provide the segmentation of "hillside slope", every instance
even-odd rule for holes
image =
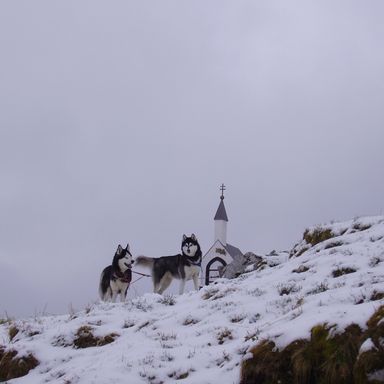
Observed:
[[[233,280],[218,280],[216,284],[177,297],[146,294],[127,303],[110,304],[100,303],[75,314],[64,316],[51,316],[3,322],[0,328],[0,377],[4,380],[6,359],[9,368],[13,350],[19,354],[12,359],[33,356],[39,364],[25,376],[9,381],[9,383],[132,383],[165,383],[180,380],[184,383],[239,383],[241,362],[251,357],[249,351],[260,340],[273,340],[277,348],[282,348],[297,339],[309,338],[312,327],[321,323],[336,324],[332,331],[337,333],[353,322],[365,328],[366,322],[384,302],[384,217],[369,217],[307,229],[302,241],[294,247],[289,256],[285,253],[275,257],[266,257],[263,269],[246,273]]]

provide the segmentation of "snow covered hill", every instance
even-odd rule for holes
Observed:
[[[50,316],[18,320],[3,320],[0,329],[0,379],[5,380],[12,367],[12,361],[19,361],[20,372],[39,364],[25,376],[7,382],[12,383],[131,383],[167,383],[179,380],[183,383],[239,383],[242,362],[252,357],[250,349],[262,340],[271,340],[277,348],[283,348],[294,340],[308,338],[313,326],[326,323],[334,326],[333,333],[342,332],[350,323],[356,323],[363,329],[367,327],[366,322],[384,303],[384,217],[370,217],[310,228],[305,232],[303,240],[294,247],[290,254],[283,253],[278,256],[266,256],[263,267],[232,280],[219,279],[216,284],[179,296],[162,296],[148,293],[127,303],[108,304],[98,303],[81,312],[64,316]],[[364,349],[384,347],[368,340],[364,344]]]

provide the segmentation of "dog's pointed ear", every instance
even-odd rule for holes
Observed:
[[[123,250],[121,245],[119,243],[117,250],[116,249],[116,254],[120,255],[122,251]]]
[[[196,234],[192,233],[191,238],[196,241],[197,240],[195,235]]]
[[[184,233],[183,236],[182,240],[184,241],[188,238],[187,237]]]
[[[128,242],[126,247],[127,248],[125,248],[127,252],[130,252],[130,247]]]

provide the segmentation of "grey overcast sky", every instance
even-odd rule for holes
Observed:
[[[70,304],[78,310],[96,300],[100,272],[111,260],[118,243],[130,243],[133,254],[156,256],[178,253],[182,234],[196,233],[205,252],[213,241],[213,217],[219,202],[219,186],[223,181],[227,186],[225,202],[229,218],[228,241],[246,251],[266,252],[275,249],[290,249],[307,226],[327,221],[349,219],[359,215],[383,214],[384,200],[384,2],[380,0],[289,0],[211,0],[114,1],[84,0],[2,0],[0,10],[0,315],[23,316],[44,312],[66,313]],[[151,289],[149,284],[141,282],[130,290],[131,297]]]

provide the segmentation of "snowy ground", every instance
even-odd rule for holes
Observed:
[[[169,383],[177,379],[184,383],[238,383],[241,363],[249,347],[261,339],[272,339],[281,347],[295,339],[309,336],[309,330],[315,325],[321,323],[337,324],[339,330],[352,322],[365,326],[365,322],[384,301],[378,298],[384,291],[384,217],[370,217],[322,226],[330,229],[336,236],[311,247],[303,240],[294,249],[295,256],[288,258],[286,253],[266,260],[272,265],[260,271],[251,271],[234,280],[220,280],[215,284],[199,291],[173,297],[148,294],[126,303],[114,304],[99,303],[77,314],[17,320],[0,326],[0,344],[9,349],[15,349],[21,354],[33,353],[41,364],[24,377],[9,381],[9,383],[131,383]],[[90,326],[95,336],[103,336],[113,333],[118,334],[114,342],[103,346],[80,349],[74,348],[73,343],[77,330],[84,325]],[[10,341],[9,326],[15,326],[21,331]]]

